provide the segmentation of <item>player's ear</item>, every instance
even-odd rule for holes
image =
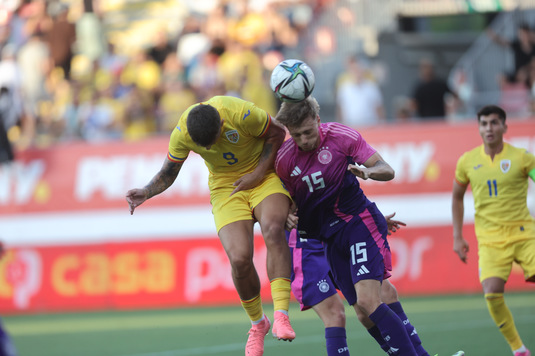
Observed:
[[[316,119],[318,124],[322,123],[321,122],[320,116],[318,114]]]

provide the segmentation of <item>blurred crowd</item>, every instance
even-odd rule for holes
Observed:
[[[268,3],[261,10],[248,8],[249,1],[221,1],[211,10],[204,14],[193,12],[185,16],[179,33],[171,33],[163,27],[153,35],[154,40],[149,45],[127,52],[118,50],[119,45],[106,38],[101,14],[92,1],[84,1],[84,10],[76,14],[66,3],[58,1],[32,0],[20,2],[16,8],[7,14],[1,35],[0,88],[0,116],[10,142],[18,151],[30,147],[47,147],[56,143],[71,140],[99,141],[113,139],[136,140],[161,132],[169,133],[174,127],[180,114],[190,105],[216,95],[233,95],[252,101],[274,115],[279,106],[269,87],[269,73],[284,57],[283,50],[297,46],[301,32],[321,7],[321,1],[278,2]]]
[[[277,63],[293,54],[309,53],[299,46],[326,9],[338,3],[333,0],[283,0],[263,1],[241,0],[212,0],[213,6],[205,12],[189,11],[176,21],[181,25],[174,31],[164,25],[146,36],[152,39],[145,45],[137,46],[111,39],[106,31],[105,16],[97,0],[70,1],[66,0],[10,0],[0,4],[0,162],[13,159],[13,152],[31,147],[43,148],[61,142],[76,140],[95,142],[106,140],[137,140],[159,133],[169,133],[174,127],[180,114],[190,105],[217,95],[234,95],[253,102],[274,115],[279,105],[269,87],[269,75]],[[422,57],[418,74],[407,93],[393,99],[394,113],[387,118],[382,90],[388,81],[385,69],[357,53],[338,60],[341,65],[334,86],[336,109],[332,119],[356,127],[386,122],[437,119],[469,114],[476,90],[467,79],[466,73],[458,73],[453,84],[437,75],[432,61]],[[519,26],[518,38],[508,40],[489,32],[489,38],[513,51],[515,58],[515,71],[503,77],[501,105],[511,113],[533,113],[535,90],[535,36],[528,26]]]

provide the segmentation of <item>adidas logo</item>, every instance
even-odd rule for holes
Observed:
[[[369,273],[369,271],[363,264],[359,269],[357,275],[358,276],[359,276]]]
[[[292,177],[300,175],[302,173],[301,169],[297,166],[296,165],[292,172],[290,176]]]
[[[413,330],[410,336],[413,336],[418,334],[416,330],[417,329],[413,329]]]
[[[393,354],[399,351],[399,348],[390,347],[390,349],[386,352],[389,354]]]

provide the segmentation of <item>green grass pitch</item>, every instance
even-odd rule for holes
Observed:
[[[136,356],[243,355],[249,323],[241,307],[219,307],[215,308],[202,308],[107,312],[49,314],[8,316],[3,317],[4,325],[13,338],[20,356]],[[464,350],[467,356],[504,356],[511,355],[509,348],[488,314],[482,294],[452,296],[403,298],[402,302],[411,321],[416,327],[425,347],[431,355],[448,356],[459,350]],[[265,356],[325,355],[324,330],[321,322],[313,311],[300,312],[297,304],[292,303],[290,314],[298,338],[290,343],[272,339],[271,334],[266,337]],[[506,294],[506,301],[512,312],[518,329],[526,346],[535,352],[535,292]],[[359,323],[352,308],[347,307],[348,344],[352,354],[369,356],[385,354]],[[266,313],[272,316],[272,305],[266,305]]]

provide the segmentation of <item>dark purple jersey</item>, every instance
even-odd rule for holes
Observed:
[[[357,131],[339,123],[321,123],[320,128],[320,144],[316,150],[307,152],[300,150],[292,138],[283,143],[278,153],[275,165],[276,171],[297,204],[299,221],[298,228],[300,235],[305,238],[327,239],[355,216],[364,210],[370,203],[360,187],[358,180],[352,173],[347,170],[348,164],[353,163],[363,164],[376,152]]]

